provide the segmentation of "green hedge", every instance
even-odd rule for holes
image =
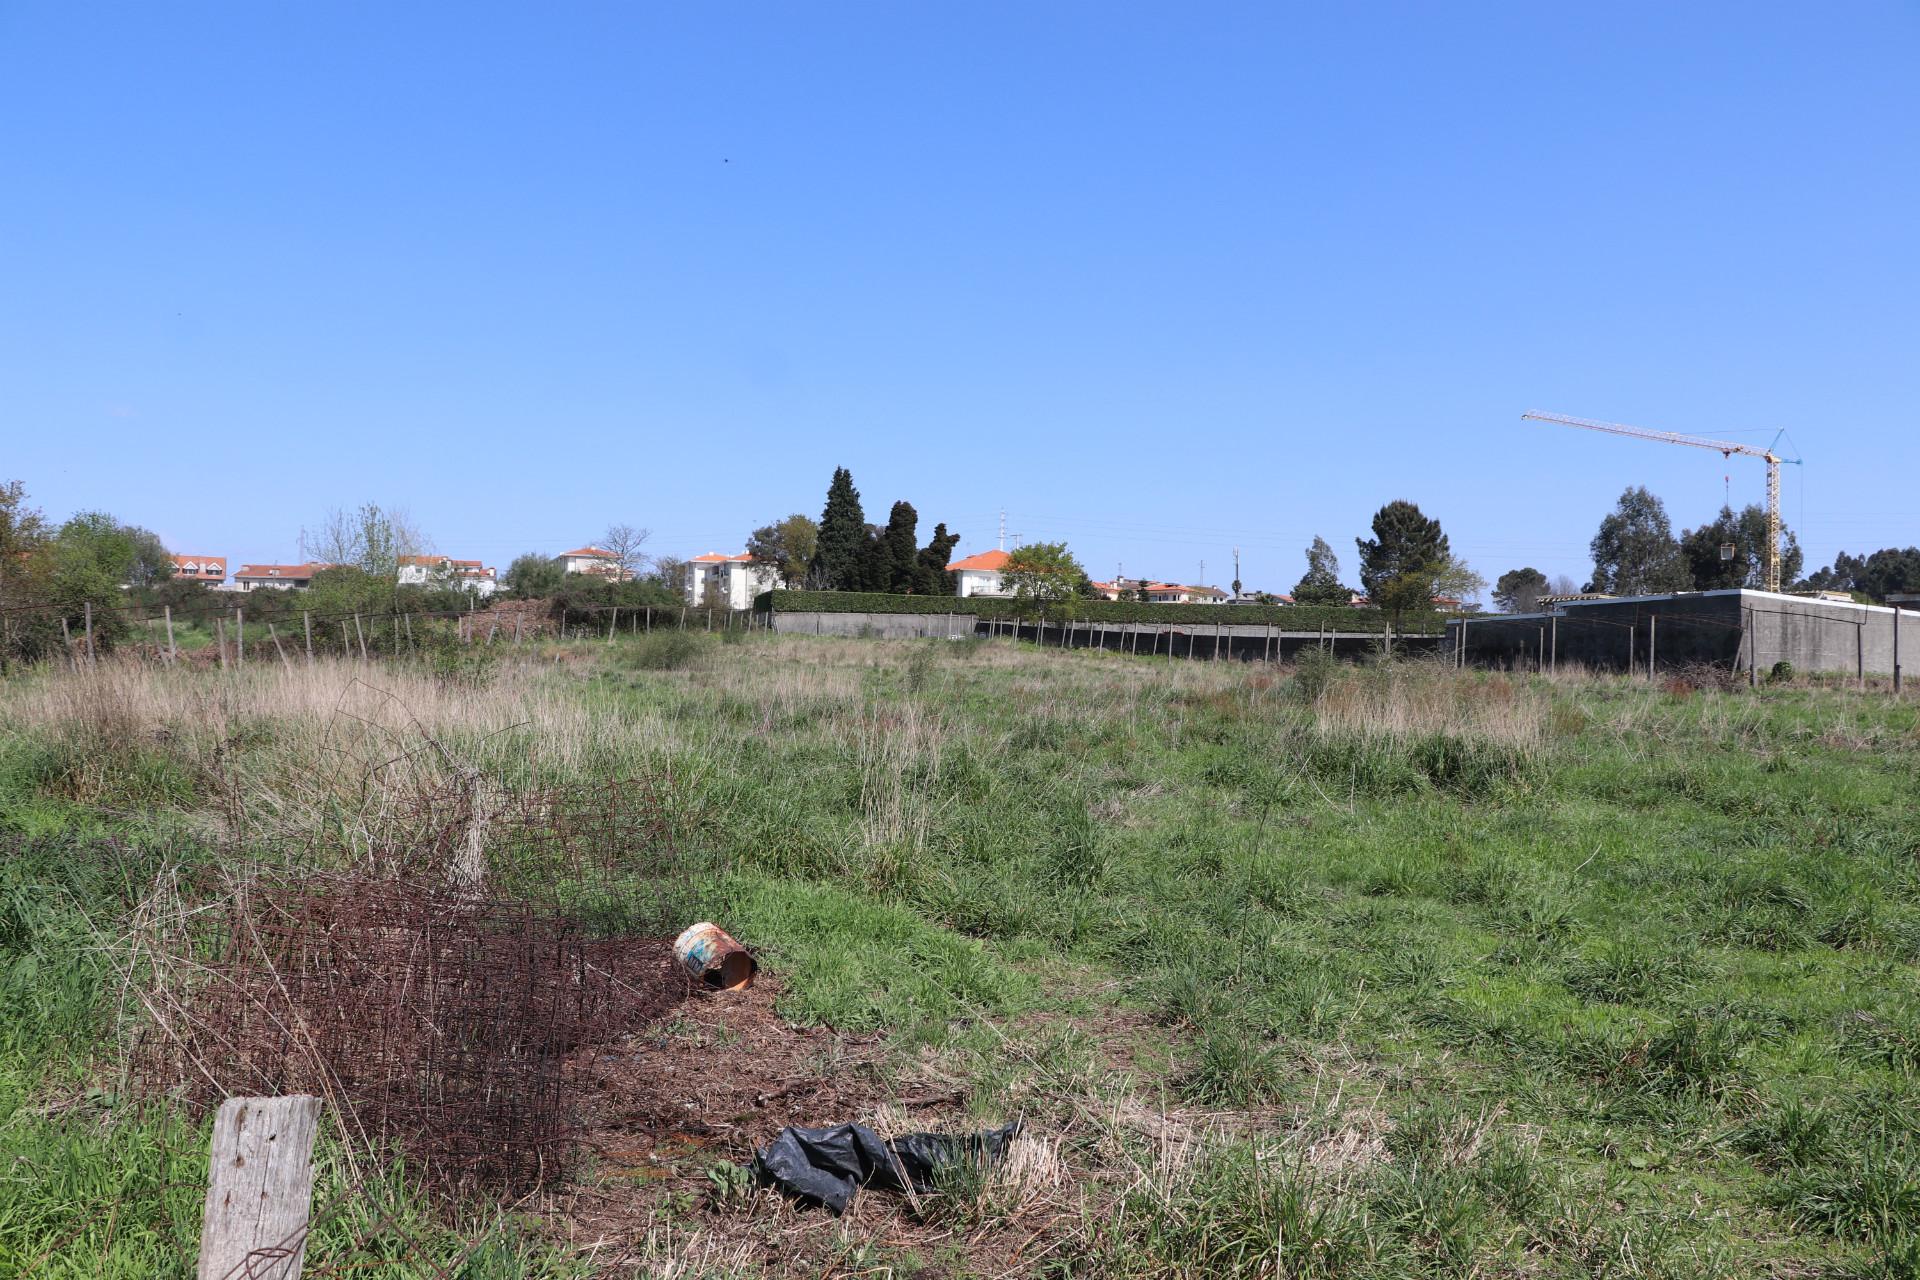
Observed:
[[[1075,602],[1074,620],[1116,623],[1273,625],[1291,631],[1379,632],[1386,628],[1386,615],[1380,610],[1325,606],[1262,606],[1167,604],[1082,599]],[[757,611],[898,614],[971,614],[982,618],[1003,619],[1016,616],[1014,602],[1004,598],[906,595],[849,592],[778,590],[760,594],[753,605]],[[1404,634],[1441,632],[1444,623],[1436,614],[1406,621],[1394,629]]]

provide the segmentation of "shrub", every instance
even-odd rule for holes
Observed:
[[[693,666],[705,653],[708,644],[702,634],[673,630],[645,634],[635,640],[622,652],[620,660],[626,667],[642,670],[680,670]]]

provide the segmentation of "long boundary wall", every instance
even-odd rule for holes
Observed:
[[[1700,663],[1764,673],[1783,660],[1799,671],[1867,676],[1893,674],[1896,664],[1907,665],[1920,639],[1920,612],[1737,589],[1731,590],[1567,603],[1548,613],[1449,620],[1445,649],[1465,664],[1526,669],[1549,668],[1562,661],[1618,670],[1670,669]]]

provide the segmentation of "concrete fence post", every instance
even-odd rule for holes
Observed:
[[[1757,688],[1759,659],[1758,652],[1758,636],[1753,627],[1753,610],[1749,608],[1744,611],[1749,663],[1749,688]]]
[[[1655,677],[1655,670],[1657,647],[1657,615],[1650,615],[1649,621],[1648,672],[1648,680],[1652,681]]]
[[[1900,626],[1902,609],[1896,604],[1892,620],[1892,647],[1893,691],[1896,697],[1901,693],[1902,679],[1900,644]]]

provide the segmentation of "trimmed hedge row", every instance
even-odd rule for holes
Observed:
[[[1382,632],[1388,620],[1381,610],[1326,606],[1265,606],[1165,604],[1083,599],[1075,602],[1074,620],[1112,623],[1273,625],[1291,631]],[[761,593],[754,601],[755,611],[897,614],[969,614],[988,619],[1005,619],[1017,616],[1013,600],[988,597],[926,596],[850,592],[778,590]],[[1427,615],[1395,627],[1396,634],[1439,633],[1443,624],[1438,615]]]

